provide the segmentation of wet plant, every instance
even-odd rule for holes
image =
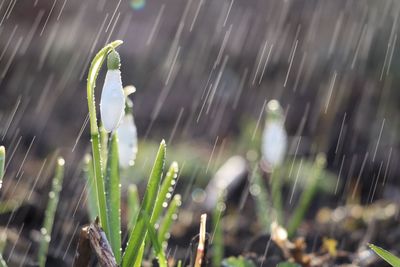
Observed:
[[[391,266],[396,267],[400,266],[400,258],[399,258],[388,251],[384,249],[379,247],[372,244],[369,244],[369,246],[378,256],[391,265]]]
[[[179,195],[175,195],[169,205],[178,171],[178,164],[173,162],[163,180],[163,175],[166,156],[166,145],[164,139],[160,144],[156,155],[142,202],[140,203],[136,186],[132,184],[128,190],[128,228],[130,232],[125,250],[122,254],[121,221],[121,183],[120,170],[133,165],[137,150],[137,140],[132,111],[132,102],[127,96],[136,90],[130,86],[123,89],[120,72],[121,64],[119,54],[115,50],[123,41],[114,41],[99,51],[92,61],[88,74],[87,91],[92,149],[92,155],[85,156],[84,171],[88,186],[88,205],[89,215],[92,220],[98,216],[100,228],[104,232],[112,252],[111,261],[121,266],[142,266],[146,244],[151,245],[160,266],[167,266],[164,251],[164,245],[171,225],[181,203]],[[107,70],[100,101],[101,127],[97,121],[96,103],[94,97],[94,90],[98,74],[105,60],[107,63]],[[99,252],[95,250],[100,262],[106,261]],[[155,225],[161,220],[161,225],[157,231]],[[90,240],[90,227],[85,230]],[[161,216],[166,208],[165,216]]]
[[[60,157],[57,160],[54,178],[53,177],[51,190],[49,193],[49,200],[45,212],[45,217],[43,225],[40,231],[41,233],[41,239],[39,247],[38,256],[39,267],[44,267],[46,263],[47,254],[49,246],[51,239],[51,234],[53,227],[55,215],[57,207],[59,200],[59,195],[62,188],[62,184],[64,176],[64,167],[65,163],[64,159]]]
[[[282,225],[287,227],[289,237],[293,236],[302,222],[315,195],[321,188],[322,182],[327,183],[327,179],[328,175],[325,169],[326,161],[324,153],[318,154],[313,161],[301,157],[300,164],[296,164],[295,158],[290,159],[288,165],[284,160],[286,156],[287,140],[287,135],[284,126],[284,116],[282,108],[277,100],[270,100],[266,107],[266,120],[261,143],[261,160],[257,157],[249,160],[252,171],[250,177],[251,184],[250,190],[255,199],[257,212],[260,223],[265,232],[270,232],[271,223],[275,221]],[[282,193],[285,181],[288,181],[292,188],[292,197],[298,183],[298,176],[303,176],[305,181],[302,186],[303,190],[295,207],[291,216],[285,216]],[[288,177],[297,168],[296,181],[291,181]],[[269,183],[264,183],[264,176],[267,176]]]

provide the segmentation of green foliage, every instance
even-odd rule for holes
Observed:
[[[165,159],[166,149],[165,141],[163,140],[160,145],[152,170],[150,175],[143,202],[140,209],[134,228],[130,235],[127,246],[125,252],[123,256],[122,266],[124,267],[133,266],[136,262],[139,250],[143,244],[145,240],[147,233],[147,229],[144,218],[144,214],[153,214],[154,210],[154,206],[156,201],[161,179],[164,166]]]
[[[55,215],[59,199],[59,194],[62,187],[62,183],[64,175],[64,166],[65,162],[63,158],[58,158],[54,177],[52,183],[52,189],[49,193],[49,199],[45,213],[45,217],[43,225],[41,229],[41,240],[39,248],[38,256],[39,266],[44,267],[46,262],[46,258],[50,241],[51,241],[51,234],[53,226],[54,220]]]
[[[216,206],[213,211],[212,222],[213,227],[214,231],[212,239],[213,252],[212,257],[212,266],[216,267],[220,265],[222,261],[224,254],[224,246],[223,233],[222,220],[223,212],[225,211],[224,194],[221,194],[218,201]]]
[[[256,265],[251,261],[242,257],[243,256],[238,256],[240,257],[231,257],[227,258],[222,261],[222,266],[225,267],[256,267]]]
[[[84,171],[88,186],[88,207],[91,220],[98,215],[100,220],[100,224],[104,231],[113,251],[117,263],[122,266],[142,266],[142,259],[144,255],[146,240],[151,241],[152,247],[159,262],[160,266],[167,266],[163,246],[164,242],[174,217],[181,203],[179,195],[175,196],[171,202],[162,222],[160,229],[157,234],[154,224],[159,221],[168,200],[171,196],[178,170],[177,162],[173,162],[165,178],[161,184],[165,162],[166,148],[164,139],[161,143],[149,177],[148,184],[141,205],[136,185],[130,185],[128,189],[128,229],[130,234],[123,256],[121,252],[121,176],[119,163],[118,138],[113,132],[110,141],[107,133],[102,127],[98,127],[96,115],[96,104],[94,98],[94,90],[97,76],[105,59],[109,53],[115,53],[114,49],[122,43],[122,41],[114,41],[99,51],[92,61],[88,76],[87,91],[92,148],[92,157],[86,155],[84,165]],[[135,174],[129,173],[129,176],[136,176]],[[114,65],[115,61],[110,64]]]
[[[138,192],[137,186],[135,184],[131,184],[128,188],[127,196],[128,206],[128,217],[127,215],[128,221],[128,231],[131,231],[134,225],[135,220],[136,221],[140,206],[140,202]]]
[[[152,244],[153,249],[158,260],[159,266],[162,267],[167,267],[167,262],[162,246],[157,237],[156,231],[154,227],[149,220],[149,218],[147,214],[145,213],[143,213],[144,221],[145,219],[146,223],[148,234]]]
[[[299,203],[292,216],[287,228],[289,237],[293,236],[297,229],[301,223],[310,204],[314,196],[317,191],[317,187],[320,179],[321,179],[321,173],[325,167],[326,161],[325,156],[321,155],[318,155],[315,162],[311,176],[310,174],[308,186],[304,190],[300,198]]]
[[[256,205],[257,214],[264,231],[268,234],[270,232],[271,218],[271,202],[268,197],[268,192],[266,189],[259,172],[257,165],[253,170],[252,175],[252,183],[251,192],[255,199]]]
[[[284,183],[289,184],[294,184],[297,175],[298,177],[297,187],[302,190],[304,190],[309,187],[310,180],[309,179],[314,173],[315,161],[306,159],[307,158],[298,159],[288,158],[280,167],[276,169],[276,174]],[[323,168],[320,172],[320,176],[319,180],[317,184],[317,190],[329,194],[333,194],[335,189],[338,177],[334,174]]]
[[[114,255],[117,263],[119,264],[121,261],[121,222],[120,201],[121,197],[120,180],[119,170],[118,149],[118,140],[116,134],[112,134],[110,147],[108,156],[107,165],[105,184],[106,197],[107,207],[107,219],[109,223],[109,241],[113,250]]]
[[[98,123],[97,125],[96,109],[94,91],[97,77],[103,63],[109,53],[123,43],[119,40],[111,43],[106,46],[98,52],[92,61],[89,69],[87,81],[87,95],[89,114],[92,149],[94,169],[94,176],[97,200],[99,219],[100,217],[100,223],[108,238],[110,237],[108,222],[107,209],[102,168],[102,156],[101,150]]]
[[[159,228],[158,235],[158,239],[160,244],[162,244],[164,248],[166,243],[166,242],[169,237],[169,231],[171,227],[173,221],[176,217],[178,210],[181,205],[181,196],[178,194],[173,197],[173,198],[168,208],[161,224]]]
[[[274,209],[276,213],[276,218],[279,224],[283,224],[283,215],[282,194],[282,182],[279,176],[279,168],[274,168],[271,174],[271,188],[272,202]]]
[[[369,247],[380,257],[385,261],[394,267],[400,267],[400,258],[397,257],[388,251],[384,249],[379,247],[372,244],[369,244]]]
[[[171,196],[171,194],[173,190],[173,186],[177,177],[178,171],[179,170],[177,162],[173,162],[170,167],[161,185],[157,198],[154,209],[154,211],[151,218],[151,224],[154,225],[158,220],[160,216],[164,206],[166,206],[168,200]]]
[[[88,154],[84,157],[83,171],[86,181],[87,185],[86,189],[87,193],[87,206],[89,215],[89,219],[90,221],[94,221],[98,213],[96,191],[94,174],[92,157]]]

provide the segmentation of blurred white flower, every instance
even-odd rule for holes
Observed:
[[[287,135],[286,131],[284,127],[284,121],[282,109],[280,106],[279,102],[275,100],[271,100],[267,106],[267,117],[265,126],[262,137],[262,155],[264,160],[273,167],[280,165],[283,161],[286,154],[287,144]]]
[[[138,144],[137,136],[137,132],[136,128],[132,114],[127,113],[122,119],[119,127],[117,130],[117,135],[119,143],[119,162],[121,167],[125,168],[133,165],[136,157],[137,151],[137,142]]]
[[[101,118],[103,126],[107,132],[111,132],[117,129],[124,114],[125,104],[125,97],[124,92],[122,87],[121,74],[119,69],[112,69],[107,71],[103,88],[101,96],[100,106],[100,110]]]

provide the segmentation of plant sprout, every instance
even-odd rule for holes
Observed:
[[[41,235],[42,235],[40,244],[39,249],[38,256],[39,266],[44,267],[46,262],[46,258],[50,241],[51,241],[51,234],[54,222],[55,214],[57,208],[59,197],[60,191],[61,191],[64,174],[64,168],[65,162],[63,158],[58,158],[55,173],[52,184],[52,189],[49,193],[49,199],[45,213],[45,217],[43,225],[41,229]]]
[[[281,190],[281,182],[278,173],[275,171],[278,166],[282,164],[286,153],[287,143],[287,135],[284,126],[284,116],[282,108],[277,100],[272,100],[267,103],[266,111],[267,115],[265,127],[262,136],[262,154],[263,160],[271,167],[271,186],[273,205],[274,206],[278,222],[282,223],[283,218]]]

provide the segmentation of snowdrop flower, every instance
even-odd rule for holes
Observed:
[[[137,136],[137,132],[136,128],[132,114],[128,113],[123,116],[122,120],[118,129],[117,130],[117,135],[119,143],[119,163],[121,167],[125,168],[133,165],[136,157],[137,151],[137,142],[138,144]]]
[[[111,132],[117,129],[124,114],[125,104],[125,99],[124,92],[122,86],[120,67],[120,59],[118,53],[114,50],[108,55],[107,60],[107,65],[108,71],[107,71],[105,79],[101,96],[100,106],[100,110],[101,118],[103,126],[107,132]]]
[[[262,137],[262,155],[264,160],[273,167],[280,165],[283,161],[286,153],[287,143],[287,135],[286,131],[284,127],[284,121],[282,108],[277,100],[270,100],[267,105],[267,117],[265,126]]]

